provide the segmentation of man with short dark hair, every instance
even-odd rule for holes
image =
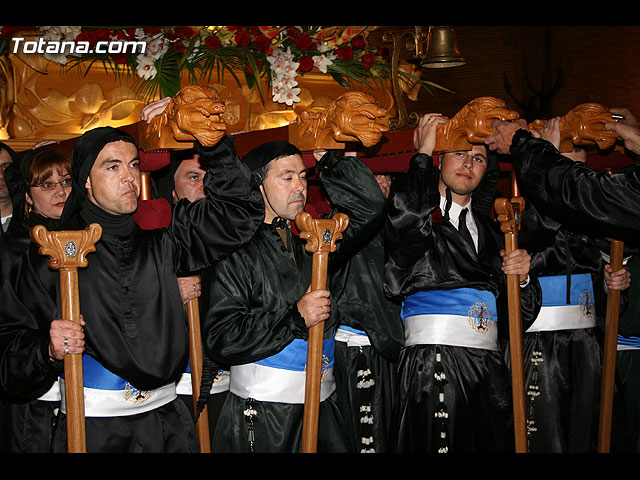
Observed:
[[[312,255],[305,251],[305,243],[295,232],[292,224],[297,214],[306,208],[309,169],[303,161],[301,151],[287,142],[269,142],[251,151],[244,158],[260,186],[265,206],[264,221],[251,242],[216,266],[213,273],[211,303],[203,324],[203,340],[205,351],[214,361],[230,365],[230,390],[217,427],[212,450],[218,452],[296,453],[300,451],[304,408],[308,329],[324,320],[323,356],[324,362],[318,432],[318,452],[349,452],[342,429],[342,419],[336,404],[333,369],[334,336],[339,316],[328,284],[327,289],[311,290]],[[384,199],[370,169],[355,157],[342,157],[335,151],[327,151],[317,162],[320,180],[335,208],[349,215],[349,225],[338,244],[338,251],[329,255],[331,272],[355,243],[372,231],[384,208]]]
[[[506,274],[519,275],[521,286],[523,322],[531,322],[538,308],[539,288],[536,280],[528,276],[530,258],[526,251],[518,250],[504,255],[504,235],[490,216],[497,190],[499,167],[496,157],[488,155],[484,146],[475,144],[470,150],[441,152],[439,168],[432,165],[437,125],[447,121],[442,115],[428,114],[421,119],[414,136],[417,154],[412,158],[408,172],[394,179],[389,199],[386,245],[388,252],[384,290],[391,299],[403,302],[402,315],[405,331],[405,342],[398,365],[398,395],[391,431],[397,434],[389,440],[393,451],[418,453],[505,452],[513,449],[513,432],[510,379],[501,348],[508,328]]]
[[[214,147],[199,151],[209,167],[205,187],[207,195],[201,202],[177,204],[170,227],[148,231],[140,229],[132,217],[137,208],[140,183],[138,149],[133,137],[109,126],[90,130],[78,139],[72,154],[74,186],[63,213],[61,230],[78,230],[93,222],[102,225],[102,236],[96,245],[96,251],[88,255],[88,267],[78,271],[80,310],[83,320],[82,326],[60,317],[59,273],[47,267],[48,260],[33,248],[16,263],[0,292],[0,306],[3,320],[0,326],[0,387],[15,396],[31,399],[49,387],[63,371],[64,355],[83,353],[83,363],[87,452],[198,452],[192,417],[176,396],[175,383],[186,367],[188,355],[188,332],[186,314],[178,288],[177,273],[195,271],[214,264],[249,240],[261,221],[264,207],[258,191],[250,186],[248,172],[235,156],[230,139],[224,139]],[[66,416],[63,410],[58,417],[53,440],[53,452],[66,450]]]

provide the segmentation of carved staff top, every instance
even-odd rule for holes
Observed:
[[[39,253],[42,255],[48,255],[50,259],[48,264],[50,268],[61,270],[72,270],[81,267],[86,267],[88,263],[86,257],[87,254],[95,251],[95,243],[101,238],[102,232],[102,227],[96,223],[92,223],[83,230],[73,230],[49,231],[42,225],[37,225],[31,229],[31,237],[34,242],[40,246]]]
[[[347,215],[340,213],[335,214],[332,219],[313,219],[309,213],[305,212],[301,212],[296,215],[296,224],[300,231],[300,237],[306,240],[306,251],[314,253],[329,253],[335,251],[336,247],[336,241],[342,238],[342,233],[348,226],[349,220]]]

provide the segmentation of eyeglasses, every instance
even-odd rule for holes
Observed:
[[[71,188],[72,184],[72,178],[68,178],[58,182],[44,182],[38,185],[30,185],[33,187],[38,187],[44,191],[50,191],[56,189],[57,185],[61,185],[63,189],[66,188]]]

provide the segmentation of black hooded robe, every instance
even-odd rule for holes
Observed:
[[[305,250],[305,242],[296,235],[287,235],[288,228],[264,223],[249,244],[217,264],[213,272],[211,303],[203,324],[203,341],[206,353],[216,362],[230,366],[230,390],[217,425],[212,451],[216,452],[297,453],[301,447],[304,400],[268,401],[250,396],[256,391],[257,383],[251,382],[235,385],[241,371],[272,368],[276,372],[289,369],[294,362],[282,357],[297,348],[306,356],[307,327],[297,308],[297,302],[305,293],[311,282],[312,255]],[[338,210],[349,215],[349,225],[338,244],[338,252],[329,255],[328,288],[331,292],[332,273],[340,255],[369,233],[383,212],[384,199],[370,169],[355,157],[343,157],[329,150],[318,163],[319,177],[331,200]],[[335,401],[335,392],[329,387],[320,404],[318,452],[350,452],[343,433],[342,418]],[[338,319],[336,302],[332,295],[331,317],[325,321],[324,352],[328,360],[329,374],[323,385],[330,385],[332,375],[334,335]],[[279,384],[272,382],[267,386],[269,395]],[[259,376],[254,380],[265,387]]]
[[[501,270],[502,260],[499,253],[504,247],[504,235],[490,216],[497,185],[498,167],[495,157],[489,156],[489,164],[482,181],[471,197],[472,211],[478,230],[478,253],[466,242],[448,219],[448,210],[440,211],[439,172],[429,155],[417,154],[412,158],[408,171],[393,182],[390,195],[386,245],[388,249],[385,279],[386,294],[392,299],[403,302],[403,320],[405,324],[405,343],[398,365],[397,401],[391,430],[397,434],[390,441],[390,450],[401,453],[451,453],[507,452],[513,450],[513,419],[511,382],[500,345],[508,339],[508,329],[506,277]],[[456,330],[455,339],[448,333],[446,342],[429,338],[410,342],[406,322],[412,315],[413,299],[431,298],[433,303],[461,292],[483,297],[482,303],[459,303],[470,321],[476,325],[478,311],[486,317],[488,306],[492,320],[497,320],[497,326],[490,325],[485,334],[496,328],[497,343],[492,349],[456,345],[459,335],[468,335],[474,330],[470,324]],[[521,290],[523,322],[531,322],[539,308],[540,292],[536,277],[530,276],[528,284]],[[450,330],[449,319],[432,321],[427,317],[416,316],[427,320],[419,323],[426,327],[437,326],[445,334]],[[448,314],[454,306],[448,303],[437,315]]]
[[[572,231],[536,209],[533,204],[528,203],[523,215],[522,228],[519,234],[521,248],[527,249],[532,256],[531,273],[538,277],[542,290],[542,305],[540,317],[546,311],[552,312],[550,325],[540,326],[537,321],[528,329],[523,329],[523,350],[527,399],[527,418],[529,433],[529,451],[533,453],[596,453],[597,445],[602,367],[601,334],[596,325],[596,309],[603,310],[606,303],[606,294],[603,289],[603,269],[605,264],[598,243],[585,233]]]
[[[252,236],[262,219],[264,208],[259,192],[250,186],[248,173],[235,156],[229,139],[202,153],[210,168],[205,179],[207,197],[200,202],[177,204],[170,227],[149,231],[141,230],[130,215],[109,215],[87,199],[84,185],[98,153],[110,142],[122,140],[136,144],[129,135],[109,127],[93,129],[78,140],[72,156],[74,187],[65,207],[61,229],[81,229],[93,221],[102,224],[103,232],[94,252],[88,255],[89,267],[78,270],[80,309],[85,321],[85,390],[93,367],[108,380],[125,385],[125,397],[117,401],[118,407],[126,410],[124,415],[91,416],[91,411],[105,406],[85,404],[88,452],[175,452],[198,451],[191,415],[170,389],[185,368],[188,356],[188,338],[186,314],[179,292],[176,272],[194,271],[211,265],[238,248]],[[34,400],[63,373],[62,362],[48,357],[49,323],[60,316],[59,272],[48,269],[47,259],[32,248],[12,268],[0,294],[3,321],[0,327],[0,387],[15,397]],[[65,415],[60,415],[54,437],[54,451],[64,451],[66,447]]]
[[[339,317],[339,327],[336,336],[336,366],[335,370],[337,401],[345,421],[345,427],[355,453],[386,453],[388,444],[388,435],[395,394],[396,371],[400,350],[404,343],[404,334],[400,313],[400,305],[387,299],[384,293],[384,247],[382,230],[378,229],[367,241],[354,252],[334,276],[333,289],[335,295]]]
[[[12,402],[0,392],[4,403],[2,407],[6,420],[0,428],[0,435],[9,442],[6,450],[15,453],[47,453],[51,451],[51,440],[56,414],[60,406],[60,395],[58,382],[55,382],[49,390],[38,399],[26,402]],[[45,146],[38,150],[30,150],[17,159],[5,170],[5,178],[14,207],[12,219],[6,231],[0,238],[0,286],[3,282],[5,274],[17,258],[27,251],[31,243],[30,229],[39,223],[51,231],[56,228],[59,220],[42,217],[32,211],[27,219],[24,214],[25,208],[26,175],[31,162],[38,151],[49,148]]]

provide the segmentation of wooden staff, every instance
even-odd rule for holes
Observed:
[[[295,221],[300,233],[300,237],[307,240],[306,250],[313,253],[311,290],[326,289],[327,281],[328,254],[336,249],[335,241],[342,237],[342,233],[347,227],[350,219],[344,214],[338,213],[331,219],[314,219],[306,212],[297,213]],[[315,453],[317,449],[317,440],[321,384],[324,328],[324,320],[309,328],[306,376],[302,447],[302,453]]]
[[[615,377],[618,329],[620,302],[620,290],[609,290],[607,298],[603,364],[598,444],[598,453],[608,453],[610,449],[611,431]],[[611,240],[610,262],[613,272],[622,269],[624,242],[617,240]]]
[[[517,453],[528,453],[527,438],[523,355],[520,288],[518,275],[510,274],[507,278],[510,348],[512,384],[512,392],[514,415],[515,449]],[[513,197],[509,199],[501,198],[495,200],[495,207],[502,231],[505,235],[505,250],[507,254],[518,248],[517,232],[520,228],[520,222],[525,203],[524,198],[520,198],[514,174],[512,178]]]
[[[192,396],[194,407],[194,415],[195,415],[202,377],[203,360],[199,307],[198,298],[194,298],[185,304],[188,317],[189,333],[190,365],[192,392]],[[201,453],[211,453],[208,413],[207,405],[205,405],[195,424],[196,431],[199,441],[200,449]],[[150,176],[149,172],[141,172],[141,200],[151,200],[151,189]]]
[[[50,232],[42,225],[34,226],[30,233],[33,241],[40,246],[39,254],[50,256],[49,267],[60,271],[60,283],[62,318],[71,320],[80,325],[80,313],[78,279],[77,268],[87,266],[86,254],[95,251],[95,244],[100,238],[102,234],[101,225],[93,223],[80,231],[62,231]],[[86,453],[86,442],[82,354],[64,354],[65,398],[67,422],[67,440],[69,453]]]

